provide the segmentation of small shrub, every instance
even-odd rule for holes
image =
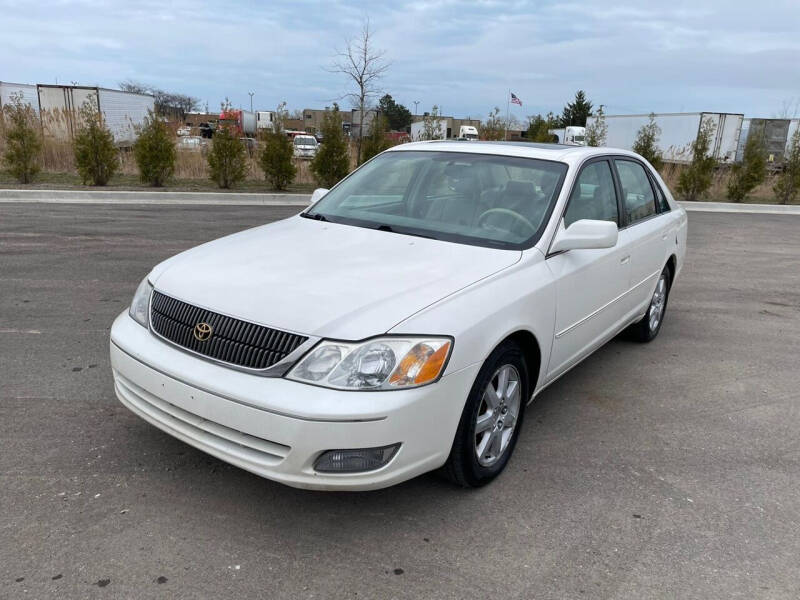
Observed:
[[[767,172],[766,162],[767,158],[763,135],[753,131],[746,140],[742,162],[733,165],[727,188],[727,198],[735,202],[742,202],[748,194],[765,180]]]
[[[23,184],[32,183],[40,169],[40,161],[42,149],[42,142],[35,121],[36,114],[30,104],[24,103],[21,95],[13,94],[11,103],[3,107],[3,117],[5,129],[5,148],[2,155],[2,162],[9,174]]]
[[[327,111],[323,118],[321,129],[323,136],[323,143],[311,163],[311,170],[318,183],[326,188],[330,188],[349,173],[350,167],[350,162],[348,144],[342,129],[342,120],[337,106],[331,110]]]
[[[268,132],[262,137],[263,147],[259,159],[260,166],[264,173],[266,179],[275,190],[284,190],[295,178],[297,169],[293,162],[293,143],[280,128],[276,127],[276,131]]]
[[[783,166],[783,170],[779,175],[773,186],[773,190],[779,202],[783,204],[790,204],[795,200],[800,192],[800,128],[793,135],[790,144],[789,151]]]
[[[102,118],[97,108],[97,100],[92,98],[85,103],[80,111],[80,128],[74,138],[73,147],[77,170],[85,186],[89,181],[94,186],[105,186],[119,168],[119,161],[118,150],[114,143],[113,135],[103,123]]]
[[[606,142],[607,133],[608,129],[602,104],[595,113],[593,122],[586,127],[585,136],[586,146],[597,147],[603,146]]]
[[[544,116],[537,114],[530,119],[529,126],[526,135],[528,141],[540,143],[553,143],[554,136],[548,130],[557,128],[557,120],[552,112]]]
[[[172,135],[166,124],[151,112],[146,119],[137,139],[134,145],[134,155],[139,171],[141,181],[155,187],[161,187],[174,174],[176,162],[176,150]]]
[[[243,181],[247,173],[248,163],[247,150],[234,131],[227,127],[222,127],[215,131],[207,158],[210,179],[216,183],[220,188],[228,189]]]
[[[663,158],[657,144],[661,134],[661,128],[656,124],[654,113],[650,113],[648,124],[642,126],[638,131],[632,150],[647,160],[657,171],[661,171],[663,166]]]
[[[387,118],[381,114],[377,114],[371,122],[369,135],[365,138],[362,150],[362,161],[365,162],[380,153],[389,148],[391,144],[386,135],[389,128],[389,122]]]
[[[686,200],[695,201],[709,190],[713,181],[713,173],[717,163],[715,158],[710,153],[711,142],[716,126],[712,121],[706,120],[701,126],[696,139],[691,145],[693,156],[691,162],[680,174],[676,192]]]

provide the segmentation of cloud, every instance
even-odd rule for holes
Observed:
[[[783,101],[800,95],[800,28],[795,1],[772,2],[768,9],[745,0],[694,2],[621,1],[610,7],[587,0],[525,2],[521,1],[402,0],[366,2],[279,0],[267,3],[143,2],[40,2],[36,4],[0,1],[4,21],[0,55],[0,80],[45,83],[57,80],[113,86],[128,78],[199,97],[213,108],[227,95],[235,105],[249,106],[248,91],[254,91],[256,106],[270,109],[285,99],[294,108],[325,106],[348,91],[348,81],[323,69],[348,37],[356,35],[364,18],[369,15],[378,47],[385,49],[392,66],[381,85],[399,101],[411,107],[416,100],[423,111],[438,103],[449,114],[483,116],[497,104],[504,109],[509,88],[525,102],[517,116],[560,109],[579,87],[597,104],[606,104],[610,113],[719,110],[769,117],[779,110]]]

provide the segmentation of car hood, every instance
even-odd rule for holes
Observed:
[[[308,219],[297,216],[236,234],[202,245],[171,258],[154,269],[150,279],[157,290],[178,299],[238,318],[276,328],[315,336],[356,340],[383,333],[418,311],[463,288],[517,262],[521,255],[520,251],[484,248]]]

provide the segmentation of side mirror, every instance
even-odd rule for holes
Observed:
[[[617,224],[609,221],[583,219],[575,222],[565,229],[560,226],[550,250],[553,253],[577,249],[595,249],[610,248],[616,245],[618,237],[618,229]]]
[[[312,194],[310,200],[310,205],[314,204],[327,194],[329,190],[324,188],[316,188]]]

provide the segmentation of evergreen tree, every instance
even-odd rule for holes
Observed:
[[[220,188],[229,189],[245,179],[248,167],[247,160],[247,149],[239,138],[238,133],[228,126],[221,126],[216,129],[213,136],[210,150],[207,156],[210,179],[216,183]],[[231,110],[230,101],[226,98],[221,107],[221,112],[227,112]]]
[[[342,120],[338,106],[334,105],[333,109],[327,111],[323,118],[321,129],[323,136],[323,143],[311,163],[311,170],[320,185],[330,188],[349,173],[350,165],[349,146],[342,129]]]
[[[364,141],[362,152],[364,162],[389,148],[391,144],[386,135],[389,127],[389,120],[382,114],[378,114],[373,119],[370,125],[370,133]]]
[[[388,129],[398,131],[405,131],[410,125],[412,121],[412,116],[409,110],[404,106],[395,102],[390,94],[386,94],[378,101],[378,110],[388,121]]]
[[[773,188],[778,200],[783,204],[790,204],[795,200],[800,192],[800,128],[793,135],[790,143],[788,155],[783,166],[783,170],[778,177]]]
[[[112,134],[102,121],[102,117],[97,107],[97,100],[94,96],[85,102],[80,111],[80,128],[74,138],[73,147],[77,170],[84,184],[90,182],[96,186],[105,186],[119,168],[118,150],[114,143],[114,139]]]
[[[574,126],[580,126],[585,127],[588,118],[592,113],[592,103],[586,97],[584,90],[577,90],[574,101],[567,104],[563,110],[560,123],[561,127]]]
[[[697,137],[691,146],[693,154],[692,162],[680,173],[677,191],[685,200],[696,201],[711,187],[714,168],[717,163],[710,151],[711,143],[716,127],[712,120],[707,120],[702,123]]]
[[[133,148],[136,162],[139,169],[141,181],[155,187],[161,187],[174,174],[176,159],[176,150],[172,135],[164,122],[151,112],[146,119]]]
[[[35,123],[35,113],[30,104],[24,103],[21,94],[12,94],[11,102],[3,107],[2,121],[5,127],[5,146],[2,157],[2,163],[9,174],[23,184],[32,183],[40,169],[39,161],[42,149],[42,142]]]
[[[586,127],[585,141],[587,146],[598,147],[605,145],[607,134],[607,126],[605,118],[605,114],[601,105],[596,112],[594,116],[594,121]]]
[[[728,182],[727,191],[728,198],[736,203],[744,200],[748,194],[766,179],[767,169],[767,155],[763,133],[751,131],[746,140],[742,162],[734,164],[731,171],[731,176]]]
[[[651,113],[647,124],[643,125],[638,131],[632,150],[647,160],[656,170],[660,171],[663,165],[663,159],[658,144],[661,133],[661,129],[655,121],[655,114]]]

